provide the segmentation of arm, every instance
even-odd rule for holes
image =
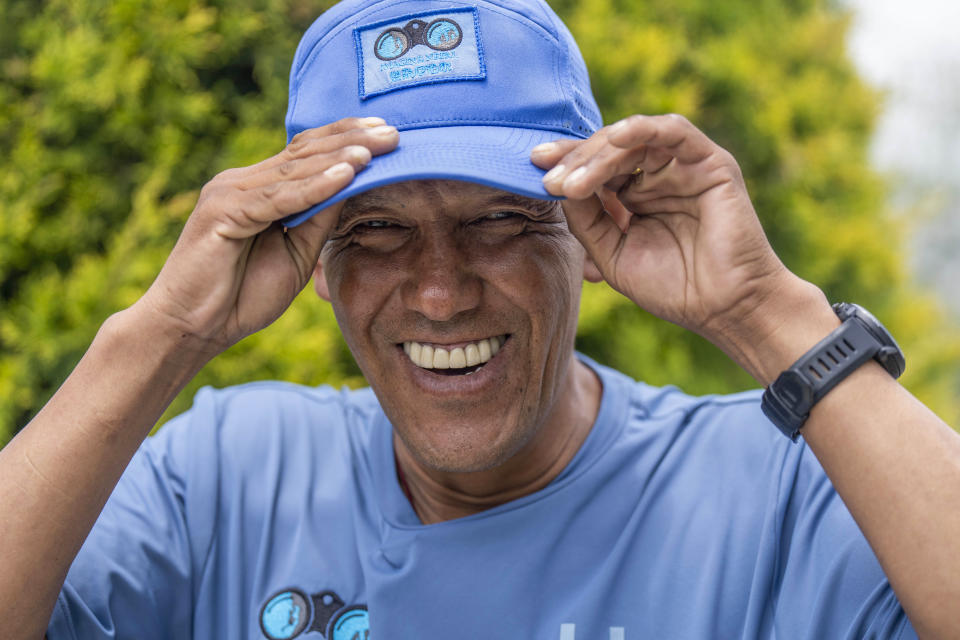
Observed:
[[[238,340],[276,320],[308,281],[329,230],[336,223],[341,205],[335,205],[287,233],[277,221],[328,198],[349,183],[374,154],[385,153],[397,145],[396,129],[375,127],[383,121],[348,119],[298,135],[282,153],[250,167],[223,172],[206,185],[175,247],[153,285],[135,305],[109,318],[72,374],[39,414],[0,453],[0,514],[0,576],[0,638],[41,638],[67,571],[129,460],[170,401],[208,360]]]
[[[821,291],[788,271],[770,248],[751,204],[734,158],[680,116],[634,116],[601,130],[586,142],[561,141],[535,149],[532,161],[544,168],[554,168],[544,179],[549,192],[568,197],[565,207],[569,226],[587,250],[597,274],[644,309],[698,333],[715,343],[765,386],[840,323]],[[960,598],[960,441],[960,437],[871,360],[841,383],[816,405],[802,433],[872,547],[916,631],[924,638],[954,638],[960,631],[960,613],[954,605]]]

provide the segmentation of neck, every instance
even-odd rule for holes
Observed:
[[[400,438],[394,435],[394,446],[401,485],[422,522],[428,524],[471,515],[533,493],[547,486],[570,462],[588,435],[598,413],[602,388],[596,373],[575,358],[558,401],[534,436],[515,454],[501,464],[487,470],[465,473],[443,472],[428,468],[419,463]]]

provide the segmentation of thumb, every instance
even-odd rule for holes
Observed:
[[[606,279],[620,249],[623,236],[623,232],[615,219],[607,211],[599,196],[595,194],[580,200],[568,199],[563,202],[563,209],[569,229],[585,248],[588,254]]]
[[[295,227],[285,229],[287,237],[294,250],[294,258],[297,262],[299,271],[309,276],[316,264],[326,240],[336,225],[345,201],[341,201],[325,208],[307,219]]]

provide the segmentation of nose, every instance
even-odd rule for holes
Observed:
[[[413,258],[412,268],[402,290],[403,301],[407,308],[418,312],[429,320],[441,322],[449,320],[459,313],[473,309],[479,305],[482,292],[482,281],[471,267],[467,255],[459,248],[455,237],[440,234],[422,238],[416,249],[417,253]]]

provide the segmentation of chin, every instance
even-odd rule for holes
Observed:
[[[511,458],[529,441],[531,436],[525,429],[516,429],[510,434],[503,433],[501,429],[485,428],[494,426],[446,422],[443,426],[426,429],[415,427],[416,434],[395,426],[395,431],[406,447],[422,465],[434,471],[446,473],[469,473],[489,470],[501,465]]]

